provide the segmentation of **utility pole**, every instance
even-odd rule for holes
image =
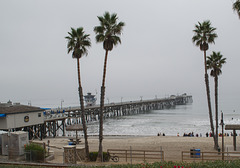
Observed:
[[[221,110],[221,121],[220,125],[222,126],[222,160],[224,160],[224,126],[223,117],[223,113]]]

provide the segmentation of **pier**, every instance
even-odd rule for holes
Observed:
[[[173,95],[167,98],[147,100],[131,101],[127,102],[113,103],[104,105],[104,119],[116,117],[121,116],[134,115],[143,113],[147,112],[151,110],[158,110],[170,108],[174,108],[177,105],[183,105],[188,104],[193,102],[191,95],[182,94],[184,95],[176,96]],[[56,109],[46,110],[44,113],[44,123],[41,128],[44,130],[38,132],[43,134],[38,137],[45,137],[50,136],[54,137],[58,136],[56,131],[62,131],[62,136],[65,136],[65,127],[69,125],[81,123],[81,111],[80,107],[67,107],[69,108]],[[99,118],[100,105],[96,105],[94,106],[89,106],[85,107],[85,112],[86,122],[97,121]],[[32,137],[34,137],[34,132]]]
[[[70,125],[78,124],[82,124],[81,111],[80,107],[72,107],[57,109],[42,109],[42,108],[23,105],[17,104],[12,104],[12,102],[7,102],[9,103],[1,104],[2,114],[1,119],[1,129],[5,131],[11,132],[16,131],[27,131],[29,134],[29,139],[36,139],[34,138],[42,139],[46,137],[55,137],[59,136],[58,133],[63,136],[66,136],[66,127]],[[135,115],[148,112],[152,110],[158,110],[170,108],[173,108],[178,105],[184,105],[193,102],[191,95],[184,94],[179,96],[175,96],[173,95],[167,98],[146,100],[132,101],[116,103],[104,104],[103,118],[105,119],[117,117],[122,116]],[[91,122],[99,120],[100,105],[94,105],[85,107],[85,117],[87,124]],[[11,125],[7,125],[7,123],[11,123]],[[6,115],[10,115],[7,118]],[[9,119],[9,122],[5,121]]]

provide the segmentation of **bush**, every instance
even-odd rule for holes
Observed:
[[[90,159],[90,161],[96,161],[98,154],[98,152],[91,152],[89,153]],[[103,158],[106,158],[107,152],[103,152]],[[109,160],[108,159],[108,161],[109,161]]]
[[[29,161],[40,161],[40,162],[44,161],[45,151],[45,149],[41,146],[33,143],[29,143],[31,144],[26,145],[25,150],[26,156],[26,160]]]

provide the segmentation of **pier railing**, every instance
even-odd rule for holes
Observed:
[[[126,115],[137,114],[143,112],[145,112],[151,110],[158,110],[166,108],[170,108],[175,106],[178,105],[183,105],[188,103],[192,103],[192,96],[183,94],[185,95],[177,96],[171,96],[167,98],[144,100],[134,101],[124,102],[105,104],[104,107],[105,118],[108,117]],[[45,119],[49,119],[63,117],[69,118],[74,117],[80,117],[81,111],[80,107],[66,107],[68,108],[46,110],[44,113]],[[85,113],[88,117],[85,118],[88,120],[97,120],[98,115],[100,110],[100,105],[96,105],[94,106],[86,106],[85,109]]]

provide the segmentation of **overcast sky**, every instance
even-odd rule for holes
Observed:
[[[239,73],[240,51],[239,47],[240,31],[240,20],[237,15],[232,9],[233,0],[173,0],[169,1],[149,0],[123,0],[119,1],[111,0],[90,0],[86,1],[80,0],[43,0],[39,1],[25,0],[0,0],[0,79],[0,102],[6,102],[10,100],[24,104],[30,102],[34,105],[46,107],[59,106],[62,99],[65,107],[78,103],[76,61],[71,54],[67,54],[67,42],[65,37],[71,28],[83,27],[86,33],[90,35],[92,46],[89,50],[88,56],[81,59],[81,75],[84,94],[88,92],[97,93],[99,99],[104,57],[105,53],[101,43],[96,43],[93,28],[100,24],[96,16],[102,16],[105,11],[118,13],[119,21],[126,22],[121,38],[122,44],[117,46],[109,53],[107,69],[106,86],[106,96],[111,102],[124,101],[140,99],[140,95],[145,99],[185,93],[198,97],[205,93],[203,58],[203,52],[191,42],[193,34],[194,25],[205,20],[210,20],[218,35],[214,45],[210,45],[207,55],[219,50],[227,60],[227,64],[223,66],[223,73],[219,79],[220,96],[229,95],[236,97],[240,95],[239,88],[240,84]],[[211,89],[214,86],[211,79]]]

